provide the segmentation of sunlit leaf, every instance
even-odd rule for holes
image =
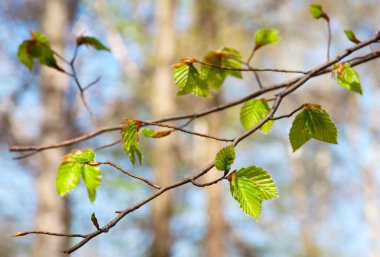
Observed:
[[[361,42],[362,41],[358,40],[356,36],[352,30],[344,30],[344,32],[347,38],[352,42],[357,44]]]
[[[344,64],[339,64],[334,66],[334,70],[337,74],[338,76],[337,80],[339,85],[349,90],[357,93],[361,95],[363,94],[359,75],[353,68],[352,69],[350,63],[346,63],[343,65]]]
[[[203,62],[227,68],[240,69],[242,68],[242,58],[240,52],[232,48],[225,47],[220,50],[208,52],[202,59]],[[218,91],[220,87],[223,83],[227,75],[233,76],[238,78],[242,78],[241,71],[223,69],[217,67],[213,67],[209,65],[202,65],[201,70],[202,78],[205,79],[210,88],[215,89],[213,90]]]
[[[310,5],[310,14],[316,19],[321,19],[319,18],[323,17],[323,9],[321,5]]]
[[[202,79],[198,70],[194,67],[192,63],[186,62],[187,58],[186,60],[174,65],[173,77],[174,76],[175,83],[178,87],[177,95],[184,95],[192,93],[198,96],[206,97],[210,96],[210,90],[206,82]]]
[[[76,187],[77,187],[80,181],[81,173],[81,164],[76,162],[73,158],[71,154],[70,154],[65,157],[65,158],[61,164],[58,169],[56,180],[56,189],[59,195],[61,196],[65,195],[71,191]]]
[[[140,127],[139,123],[135,121],[130,121],[126,123],[128,124],[127,125],[122,131],[122,139],[123,147],[132,164],[135,165],[136,163],[136,154],[140,164],[142,163],[142,154],[139,148],[138,139],[138,131]]]
[[[270,109],[267,103],[264,99],[252,99],[246,102],[245,102],[241,109],[240,113],[240,117],[241,123],[245,129],[249,130],[257,124],[267,116],[270,110]],[[268,133],[273,125],[274,121],[270,120],[271,121],[268,121],[263,125],[260,128],[263,132]]]
[[[259,167],[254,166],[250,166],[250,167],[243,168],[237,171],[237,176],[240,177],[245,177],[255,184],[261,192],[262,200],[268,200],[274,198],[279,197],[275,184],[268,172],[263,169]]]
[[[318,105],[307,104],[302,110],[295,118],[293,122],[292,126],[290,130],[289,138],[294,152],[298,149],[304,144],[311,138],[328,143],[337,144],[337,136],[338,132],[334,123],[330,118],[327,112]]]
[[[255,34],[254,38],[255,44],[255,48],[257,49],[263,46],[276,43],[280,40],[279,35],[278,37],[279,32],[278,30],[270,29],[261,29],[263,30],[258,30]]]
[[[221,171],[226,171],[230,170],[232,163],[234,162],[235,156],[234,146],[232,145],[231,145],[222,149],[216,154],[215,161],[215,168]]]
[[[80,163],[84,163],[93,161],[95,156],[95,152],[91,149],[88,149],[84,151],[78,150],[73,151],[72,157],[74,158],[76,162]]]
[[[88,196],[91,202],[94,202],[96,197],[96,190],[101,183],[102,179],[102,174],[100,168],[97,166],[93,166],[88,164],[84,164],[86,165],[83,165],[83,178],[85,182],[87,188],[88,194]]]
[[[230,183],[230,190],[233,197],[235,199],[239,202],[240,206],[244,212],[256,220],[259,218],[261,212],[262,198],[262,193],[259,188],[246,177],[232,176]]]
[[[161,138],[166,136],[170,134],[173,131],[168,130],[164,131],[156,131],[149,128],[143,128],[145,129],[141,130],[140,135],[145,137],[154,138]]]
[[[108,48],[96,38],[95,37],[83,36],[79,36],[81,37],[77,37],[76,41],[78,46],[81,45],[91,46],[92,47],[97,50],[102,50],[110,52],[110,49]]]

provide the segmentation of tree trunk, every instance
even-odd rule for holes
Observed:
[[[68,231],[68,222],[67,200],[58,197],[55,187],[55,179],[58,166],[64,154],[63,149],[55,149],[57,150],[44,151],[39,154],[37,171],[36,188],[39,201],[36,220],[36,230],[63,232],[64,233]],[[43,145],[63,140],[62,131],[67,130],[64,98],[66,90],[69,84],[67,76],[50,68],[41,67],[40,74],[40,83],[43,109],[44,111],[42,124],[41,135],[37,142]],[[53,49],[62,54],[65,52],[65,46],[66,30],[68,26],[70,18],[70,8],[73,1],[47,0],[42,2],[41,25],[41,29],[50,41]],[[38,257],[45,257],[64,256],[61,252],[67,245],[69,239],[62,237],[54,237],[38,236],[33,251],[33,256]]]
[[[172,113],[175,108],[175,104],[174,99],[175,95],[170,66],[173,62],[175,51],[175,41],[174,18],[175,0],[161,0],[156,2],[156,11],[155,15],[157,27],[155,47],[156,57],[155,61],[156,65],[155,69],[151,100],[152,106],[152,113],[154,117],[163,117]],[[170,221],[172,210],[172,192],[167,192],[154,201],[152,205],[152,215],[154,239],[152,249],[152,257],[165,257],[170,256],[171,237],[170,236]],[[163,186],[167,185],[174,180],[175,164],[172,157],[175,155],[174,140],[173,135],[159,140],[155,145],[153,155],[153,164],[155,175],[155,180],[159,186]]]
[[[216,256],[221,257],[225,256],[224,237],[226,229],[226,222],[223,213],[223,189],[221,183],[219,183],[206,188],[206,195],[208,203],[207,210],[208,217],[207,230],[204,247],[204,256]],[[215,47],[218,37],[217,10],[217,5],[215,0],[198,0],[196,4],[196,18],[197,16],[196,26],[200,29],[200,33],[202,40],[199,40],[200,53],[205,53],[211,50],[216,50]],[[207,146],[201,145],[196,146],[197,151],[204,149],[201,157],[202,163],[208,162],[214,158],[216,153],[222,146],[220,142],[211,140],[207,142]],[[209,134],[214,135],[219,135],[221,124],[221,118],[219,114],[212,115],[212,121],[208,120],[207,124],[205,124]],[[221,175],[216,172],[210,172],[204,176],[205,181],[211,181],[216,179]],[[213,96],[213,99],[209,101],[205,108],[215,106],[220,104],[220,100],[218,96]],[[196,123],[200,121],[195,121]]]

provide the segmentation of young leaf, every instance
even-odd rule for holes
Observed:
[[[175,82],[179,89],[176,95],[184,95],[192,93],[198,96],[206,97],[210,96],[210,90],[207,84],[201,77],[197,69],[193,65],[192,63],[186,62],[189,59],[184,59],[179,63],[174,65],[174,69],[173,74]]]
[[[232,163],[234,162],[235,156],[234,146],[232,145],[231,145],[222,149],[216,154],[215,161],[215,168],[221,171],[226,171],[230,170]]]
[[[351,30],[344,30],[344,32],[347,38],[352,42],[357,44],[361,43],[361,41],[357,39],[353,31]]]
[[[256,185],[257,187],[261,192],[262,200],[268,200],[274,198],[279,197],[275,184],[268,172],[259,167],[254,166],[250,166],[250,167],[243,168],[237,171],[237,176],[240,177],[244,177],[248,179]]]
[[[268,29],[261,29],[263,30],[258,30],[255,34],[254,38],[255,42],[255,48],[257,49],[261,47],[266,45],[273,44],[277,43],[279,40],[279,35],[278,37],[279,32],[278,30]]]
[[[220,50],[208,52],[202,59],[203,62],[227,68],[242,69],[242,58],[240,52],[232,48],[225,47]],[[210,88],[212,88],[216,91],[218,91],[220,87],[223,83],[227,75],[233,76],[238,78],[242,78],[241,71],[228,70],[220,68],[209,66],[211,65],[202,65],[201,70],[202,78],[205,79]]]
[[[261,121],[264,117],[268,115],[270,109],[267,103],[264,99],[252,99],[248,101],[242,106],[240,113],[240,117],[241,123],[245,129],[249,130],[250,129]],[[273,125],[274,121],[270,120],[272,121],[268,121],[263,125],[260,128],[263,132],[268,133]]]
[[[139,123],[135,121],[128,121],[127,123],[127,127],[123,128],[122,133],[122,139],[123,147],[132,164],[135,165],[136,161],[136,154],[140,164],[142,163],[142,154],[139,148],[138,143],[138,131],[140,127]]]
[[[50,48],[50,44],[48,40],[45,36],[38,32],[32,32],[32,38],[28,40],[23,41],[18,50],[18,57],[21,63],[23,63],[31,72],[33,68],[33,60],[36,59],[42,64],[55,69],[62,71],[62,70],[58,65],[54,56],[52,49]]]
[[[334,72],[335,70],[338,76],[337,80],[339,85],[349,90],[357,93],[361,95],[362,95],[362,89],[359,74],[352,68],[351,67],[350,63],[345,63],[344,65],[342,64],[334,65]]]
[[[86,165],[83,165],[83,178],[85,182],[87,189],[89,198],[91,202],[94,202],[96,197],[96,191],[97,187],[101,184],[102,178],[102,174],[100,168],[97,166],[93,166],[88,164],[84,164]]]
[[[246,177],[232,176],[232,180],[230,182],[230,190],[233,197],[235,199],[239,202],[240,206],[244,212],[256,220],[258,220],[261,212],[262,198],[262,194],[259,188]]]
[[[310,14],[316,19],[321,19],[319,18],[323,17],[323,13],[324,13],[321,5],[310,5]]]
[[[289,138],[294,152],[299,148],[311,138],[328,143],[337,144],[337,130],[335,125],[329,116],[327,112],[317,105],[307,104],[299,114],[295,118],[293,122],[292,126],[290,130]]]
[[[144,128],[140,133],[141,136],[152,138],[161,138],[166,136],[170,134],[173,131],[168,130],[164,131],[156,131],[148,128]]]
[[[76,163],[74,159],[72,158],[72,154],[66,155],[63,161],[59,167],[56,179],[56,187],[57,191],[60,196],[64,196],[65,195],[71,191],[76,187],[77,187],[80,181],[81,171],[81,165],[80,163]]]
[[[110,52],[110,49],[108,48],[96,38],[87,36],[79,36],[81,37],[77,37],[76,41],[78,46],[83,45],[91,46],[92,47],[97,50],[101,50]]]
[[[88,149],[85,151],[77,150],[73,151],[72,157],[75,159],[75,162],[82,163],[90,162],[94,160],[95,154],[95,153],[92,149]]]

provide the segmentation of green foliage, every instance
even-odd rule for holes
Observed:
[[[319,19],[324,16],[322,15],[324,14],[323,9],[321,5],[310,5],[310,13],[315,19]]]
[[[344,63],[346,64],[342,64],[334,65],[334,70],[338,76],[337,78],[338,84],[344,88],[362,95],[362,89],[359,74],[352,68],[351,67],[350,63]]]
[[[141,125],[138,121],[131,120],[127,120],[125,123],[127,126],[122,129],[122,141],[123,147],[127,156],[128,156],[132,164],[135,165],[136,163],[136,154],[140,164],[142,163],[142,154],[139,148],[138,139],[138,132]]]
[[[170,134],[172,132],[168,130],[166,131],[156,131],[149,128],[144,128],[144,129],[140,131],[140,136],[142,136],[152,138],[161,138],[166,136]]]
[[[275,184],[273,180],[270,176],[268,172],[259,167],[254,166],[250,166],[250,167],[240,169],[236,174],[240,177],[245,177],[255,184],[261,192],[262,201],[263,200],[268,200],[270,199],[279,197]]]
[[[241,109],[240,114],[240,119],[241,123],[245,129],[249,130],[250,129],[257,124],[268,115],[270,109],[265,99],[252,99],[246,102],[245,102]],[[263,132],[268,133],[273,125],[274,121],[268,121],[263,125],[260,128]]]
[[[263,30],[258,30],[255,34],[254,38],[255,44],[255,48],[257,49],[263,46],[276,43],[280,40],[279,35],[278,37],[279,32],[278,30],[270,29],[261,29]]]
[[[356,36],[352,30],[344,30],[344,32],[347,38],[352,42],[357,44],[360,43],[360,40],[357,39]]]
[[[81,37],[77,37],[76,41],[78,46],[83,45],[90,46],[97,50],[101,50],[110,52],[110,49],[108,48],[96,38],[87,36],[79,36]]]
[[[233,144],[222,149],[216,154],[215,161],[215,168],[221,171],[226,171],[230,170],[231,166],[233,163],[235,159],[235,154],[234,147]]]
[[[209,87],[205,81],[201,77],[199,72],[193,65],[194,59],[190,58],[182,59],[181,62],[174,65],[174,69],[173,74],[175,82],[179,89],[176,95],[185,95],[191,93],[198,96],[206,97],[210,96],[210,91]]]
[[[233,197],[235,199],[239,202],[240,206],[245,213],[257,220],[260,217],[262,201],[271,199],[279,196],[273,180],[267,172],[261,168],[254,166],[249,167],[240,169],[236,172],[233,172],[230,176],[230,190]]]
[[[79,185],[80,181],[80,177],[83,176],[87,189],[89,198],[91,202],[94,202],[96,195],[96,189],[100,184],[102,180],[102,174],[100,169],[98,166],[88,164],[94,161],[95,153],[90,149],[84,151],[76,150],[69,154],[64,157],[64,159],[58,169],[56,180],[56,188],[59,195],[62,196],[66,195]]]
[[[240,69],[242,68],[242,58],[240,52],[232,48],[225,47],[220,50],[208,52],[202,59],[202,61],[208,63],[219,66],[227,68]],[[209,87],[217,91],[219,90],[225,79],[228,75],[233,76],[238,78],[242,78],[242,74],[241,71],[232,70],[228,70],[203,64],[201,70],[202,78],[205,80]]]
[[[310,139],[313,138],[320,141],[333,144],[337,144],[337,129],[334,123],[330,118],[327,112],[320,107],[319,105],[307,104],[302,110],[295,118],[293,122],[292,126],[290,130],[289,138],[294,152],[298,149]]]
[[[32,32],[32,38],[24,41],[21,43],[18,49],[18,60],[22,63],[31,71],[33,70],[34,59],[36,59],[42,64],[55,69],[62,71],[62,70],[58,65],[54,56],[54,53],[51,48],[48,40],[45,36],[38,32]]]
[[[86,164],[84,165],[83,166],[83,170],[82,175],[86,185],[88,193],[89,198],[93,203],[95,200],[96,194],[96,190],[101,183],[102,179],[102,174],[100,168],[97,166],[93,166]]]

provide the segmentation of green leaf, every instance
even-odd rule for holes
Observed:
[[[215,168],[221,171],[226,171],[230,170],[231,166],[235,159],[235,154],[234,147],[233,144],[222,149],[216,154],[215,161]]]
[[[292,126],[290,130],[289,138],[294,152],[298,149],[304,144],[311,138],[328,143],[337,144],[337,131],[336,127],[334,123],[330,118],[327,112],[318,105],[307,104],[299,114],[295,118],[293,122]]]
[[[262,198],[262,194],[258,187],[247,178],[246,177],[232,176],[232,179],[230,183],[230,190],[233,197],[235,199],[239,202],[240,206],[244,212],[256,220],[258,220],[261,212]]]
[[[321,19],[319,18],[323,17],[323,13],[324,13],[321,5],[310,5],[310,14],[316,19]]]
[[[23,41],[19,47],[18,52],[18,57],[21,63],[23,63],[31,72],[33,68],[33,62],[35,58],[42,64],[55,69],[62,71],[62,70],[58,65],[54,56],[52,49],[50,48],[50,44],[48,40],[45,36],[38,32],[32,32],[32,39],[27,40]]]
[[[26,66],[29,70],[31,72],[33,68],[33,58],[28,52],[28,41],[23,41],[20,45],[18,49],[18,58],[20,62]]]
[[[71,153],[65,157],[63,161],[60,165],[58,169],[56,180],[56,189],[58,193],[61,197],[65,195],[71,191],[76,187],[77,187],[80,181],[81,171],[81,164],[79,163],[74,162],[74,158],[73,160]]]
[[[270,110],[270,109],[267,103],[264,99],[252,99],[246,102],[245,102],[241,109],[240,113],[240,117],[241,123],[246,130],[250,129],[257,124],[267,116]],[[270,120],[271,121],[268,121],[263,125],[260,128],[263,132],[268,133],[273,125],[274,121]]]
[[[248,179],[255,184],[262,194],[262,200],[268,200],[274,198],[279,197],[275,184],[268,172],[263,169],[259,167],[254,166],[250,166],[250,167],[243,168],[237,171],[237,176],[240,177],[244,177]]]
[[[257,49],[263,46],[271,44],[274,44],[278,42],[280,38],[278,37],[279,32],[278,30],[270,29],[261,29],[263,30],[258,30],[255,34],[254,38],[255,44],[255,48]]]
[[[361,42],[361,41],[357,39],[353,31],[351,30],[344,30],[344,32],[347,38],[352,42],[357,44]]]
[[[341,63],[340,65],[334,65],[334,69],[337,70],[338,78],[337,80],[339,85],[349,90],[357,93],[361,95],[363,94],[359,75],[353,68],[352,69],[350,63],[345,63],[342,69]]]
[[[173,131],[168,130],[164,131],[156,131],[149,128],[144,128],[140,133],[141,136],[152,138],[161,138],[166,136],[170,134]]]
[[[225,47],[220,50],[208,52],[202,59],[202,61],[208,63],[219,66],[227,68],[240,69],[242,68],[242,58],[240,52],[232,48]],[[209,66],[211,65],[202,65],[201,70],[202,78],[205,79],[209,87],[214,89],[215,91],[219,90],[225,79],[227,75],[233,76],[238,78],[242,78],[242,74],[241,71],[228,70],[220,68]]]
[[[79,36],[81,37],[77,37],[76,41],[78,46],[83,45],[91,46],[92,47],[97,50],[102,50],[110,52],[110,49],[108,48],[96,38],[87,36]]]
[[[179,89],[176,95],[184,95],[192,93],[198,96],[206,97],[210,96],[210,90],[206,82],[202,79],[198,70],[194,67],[192,63],[186,62],[187,58],[181,62],[175,65],[174,64],[174,68],[173,74],[175,82]]]
[[[136,163],[136,154],[140,164],[142,163],[142,154],[140,150],[139,151],[138,140],[138,132],[140,125],[138,122],[134,121],[128,121],[127,123],[127,127],[123,128],[122,133],[122,139],[123,147],[132,164],[135,165]]]
[[[101,169],[97,166],[93,166],[88,164],[84,164],[86,165],[83,165],[83,178],[85,182],[87,188],[88,194],[88,196],[91,202],[94,202],[96,197],[96,190],[101,183],[102,181],[102,176]]]
[[[84,163],[94,161],[95,153],[92,149],[87,149],[86,151],[76,150],[73,152],[72,156],[75,160],[75,162],[82,163]]]

